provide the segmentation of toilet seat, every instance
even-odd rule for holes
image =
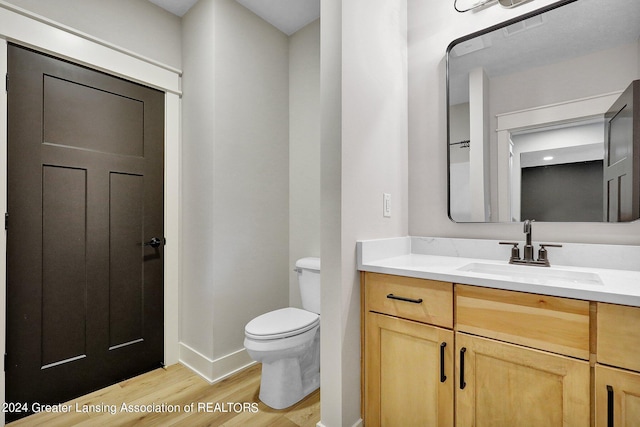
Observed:
[[[319,315],[308,311],[292,307],[288,307],[266,313],[255,318],[248,323],[245,328],[245,336],[254,340],[271,340],[289,337],[301,334],[312,329],[318,325],[320,321]]]

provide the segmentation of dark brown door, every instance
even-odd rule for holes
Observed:
[[[7,402],[46,403],[61,402],[160,366],[163,360],[163,245],[143,245],[154,237],[163,242],[163,187],[164,93],[16,46],[9,46],[8,134],[7,365]],[[8,420],[23,414],[8,414]]]
[[[640,80],[636,80],[624,91],[605,114],[605,144],[604,179],[604,213],[605,221],[610,222],[632,221],[640,218]]]

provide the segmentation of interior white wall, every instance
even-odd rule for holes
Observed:
[[[472,221],[481,222],[490,219],[490,176],[488,166],[490,162],[489,154],[490,150],[489,143],[490,132],[487,124],[489,116],[489,94],[491,90],[488,76],[483,68],[478,67],[470,71],[469,76],[470,135],[470,140],[474,142],[469,146],[470,168],[471,214]]]
[[[449,120],[451,121],[450,132],[450,143],[454,144],[460,142],[467,140],[470,140],[470,122],[469,118],[470,112],[470,106],[468,102],[459,104],[453,105],[449,108]],[[450,161],[455,163],[464,162],[469,162],[469,148],[460,148],[460,144],[450,146]]]
[[[322,294],[321,423],[326,426],[352,426],[360,421],[360,286],[356,266],[355,240],[407,235],[407,79],[406,0],[323,0],[321,4],[321,172],[322,216],[321,220]],[[383,193],[391,193],[392,209],[390,218],[383,218],[382,205]]]
[[[447,187],[445,82],[446,78],[445,55],[447,46],[452,40],[552,3],[552,0],[540,0],[524,4],[514,9],[505,9],[497,5],[462,14],[456,12],[450,2],[429,2],[422,0],[408,0],[409,20],[409,234],[427,236],[504,239],[522,239],[521,223],[480,224],[456,224],[447,218]],[[566,223],[536,223],[536,237],[541,240],[591,243],[640,244],[640,221],[633,223],[622,224]]]
[[[81,0],[1,0],[85,33],[177,69],[181,69],[181,19],[146,0]]]
[[[287,306],[289,302],[289,180],[288,109],[289,85],[288,40],[286,36],[233,0],[201,0],[183,17],[183,180],[182,193],[183,225],[181,316],[181,360],[196,369],[209,380],[214,380],[250,362],[243,348],[244,326],[251,318],[268,311]]]
[[[289,301],[291,306],[301,307],[301,299],[297,276],[293,269],[296,260],[308,256],[320,256],[320,22],[317,20],[298,31],[289,37],[289,178],[290,185],[289,200]]]
[[[638,43],[630,43],[613,48],[519,72],[492,78],[490,94],[490,113],[495,124],[495,115],[515,111],[531,108],[624,90],[638,75]]]
[[[204,355],[213,356],[213,311],[212,307],[213,281],[213,263],[210,259],[213,255],[213,201],[211,191],[213,184],[214,126],[215,104],[214,100],[215,58],[210,49],[202,50],[207,43],[214,47],[215,34],[212,23],[215,11],[212,2],[200,2],[183,19],[183,71],[184,75],[183,88],[189,95],[183,98],[183,143],[182,162],[187,168],[183,170],[182,194],[183,211],[187,222],[182,228],[182,253],[182,286],[180,294],[181,319],[180,338],[182,343],[187,343],[195,350]],[[184,316],[184,307],[189,307],[190,316]]]
[[[321,278],[321,423],[328,427],[343,425],[342,420],[343,397],[342,382],[343,375],[342,358],[343,327],[342,270],[342,244],[341,240],[342,218],[341,214],[342,186],[342,46],[342,0],[322,0],[321,5],[321,145]],[[329,346],[329,341],[335,345]]]
[[[470,154],[470,149],[457,144],[449,146],[449,159],[451,166],[449,177],[449,184],[452,190],[450,196],[450,213],[451,217],[465,221],[471,221],[471,215],[470,166],[469,162]],[[451,106],[449,109],[449,119],[452,124],[449,130],[450,143],[456,143],[470,139],[470,124],[469,115],[470,107],[468,102]]]

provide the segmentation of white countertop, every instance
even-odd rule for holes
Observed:
[[[358,242],[358,270],[488,287],[579,299],[620,304],[640,307],[640,271],[595,267],[560,265],[552,264],[552,268],[509,265],[508,256],[503,260],[457,256],[447,256],[430,254],[412,253],[410,238],[401,238]],[[573,274],[586,277],[594,277],[600,280],[571,280]],[[475,267],[485,268],[490,272],[468,271]],[[632,248],[632,253],[638,247],[624,247],[620,249]],[[640,258],[636,258],[639,268]],[[606,247],[609,252],[613,251],[610,247]],[[550,250],[550,258],[554,257]]]

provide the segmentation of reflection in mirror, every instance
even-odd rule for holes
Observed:
[[[510,180],[512,184],[511,195],[511,213],[514,221],[518,218],[534,218],[538,221],[601,221],[603,214],[603,200],[602,185],[604,149],[603,141],[604,123],[602,119],[587,121],[580,121],[511,133],[512,161]]]
[[[640,79],[640,0],[565,0],[519,18],[452,42],[447,52],[448,148],[449,170],[449,215],[455,222],[495,222],[524,220],[577,222],[594,221],[630,221],[640,218],[640,86],[632,81]]]

